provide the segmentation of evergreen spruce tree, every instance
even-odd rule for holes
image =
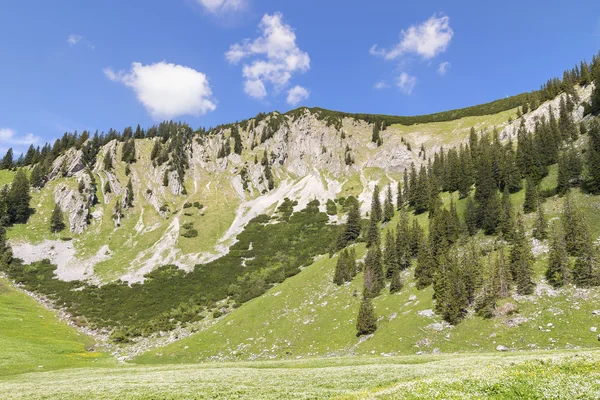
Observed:
[[[533,237],[539,240],[543,240],[547,238],[547,231],[548,227],[544,212],[542,203],[540,201],[537,207],[537,216],[534,225],[533,233]]]
[[[351,248],[348,252],[348,254],[346,258],[346,266],[349,276],[349,280],[352,280],[357,274],[359,272],[356,260],[356,253],[354,248]]]
[[[564,203],[563,212],[561,216],[563,230],[565,235],[567,252],[572,256],[579,256],[587,245],[587,239],[589,236],[583,214],[579,210],[574,203],[569,193],[564,198]]]
[[[386,234],[385,246],[383,255],[383,259],[384,269],[386,273],[386,276],[388,279],[392,277],[394,271],[400,269],[396,249],[396,244],[394,235],[392,231],[388,230]]]
[[[503,192],[501,203],[502,203],[502,215],[500,228],[503,238],[508,241],[511,242],[514,237],[514,227],[515,225],[513,209],[508,187],[506,185]]]
[[[7,210],[10,223],[26,223],[31,213],[30,202],[31,198],[29,181],[25,172],[23,169],[19,169],[15,175],[7,195]]]
[[[397,210],[401,210],[404,207],[405,203],[404,197],[403,194],[403,190],[402,186],[400,182],[399,181],[397,185],[397,189],[396,206]]]
[[[104,186],[103,189],[104,194],[107,194],[112,192],[111,188],[110,183],[109,181],[106,181]]]
[[[351,278],[348,269],[348,253],[346,249],[339,254],[335,269],[334,275],[333,282],[338,285],[342,285]]]
[[[394,270],[392,274],[390,286],[390,293],[393,294],[398,292],[402,289],[404,284],[403,283],[400,271],[398,270]]]
[[[371,218],[381,222],[383,215],[380,197],[380,190],[378,185],[375,185],[374,188],[372,196],[371,211]]]
[[[538,197],[537,188],[535,184],[529,176],[526,180],[525,198],[523,207],[524,213],[529,213],[533,212],[537,210],[538,201]]]
[[[466,228],[469,235],[473,236],[477,232],[478,226],[478,213],[477,208],[475,202],[471,197],[467,197],[465,208],[465,213],[464,215]]]
[[[394,216],[395,210],[393,203],[393,198],[391,188],[391,186],[388,186],[384,203],[383,216],[383,222],[388,222],[392,220]]]
[[[579,287],[591,287],[600,285],[600,264],[598,255],[598,251],[587,234],[586,235],[584,245],[577,257],[574,264],[572,275],[573,279],[573,283]]]
[[[134,199],[134,195],[132,183],[131,179],[129,179],[126,188],[125,203],[126,207],[130,207],[129,208],[133,206]]]
[[[364,264],[364,291],[363,293],[365,297],[374,297],[378,296],[385,285],[385,275],[382,263],[382,254],[379,243],[379,239],[369,247],[369,248],[365,257]]]
[[[590,192],[595,194],[600,193],[600,123],[597,118],[590,123],[588,135],[589,137],[587,149],[584,160],[584,175],[583,179],[585,184],[585,188]],[[600,93],[600,88],[596,88],[595,92]]]
[[[433,277],[436,267],[435,263],[435,259],[427,240],[423,242],[419,248],[417,258],[417,265],[415,269],[415,277],[417,289],[421,289],[425,288],[429,286],[433,283]]]
[[[516,222],[515,237],[511,248],[510,257],[510,266],[513,279],[517,286],[517,292],[522,295],[532,294],[536,284],[533,281],[533,265],[534,261],[530,243],[525,234],[525,230],[521,214],[518,214]]]
[[[549,284],[556,288],[561,287],[570,281],[570,263],[569,256],[566,249],[566,245],[564,236],[557,228],[553,229],[548,258],[548,266],[545,275]]]
[[[45,177],[42,168],[39,164],[36,164],[33,168],[31,172],[30,179],[31,186],[35,188],[40,189],[42,188],[45,182]]]
[[[50,221],[50,230],[52,233],[56,233],[60,232],[65,229],[65,225],[64,220],[63,213],[61,209],[58,204],[56,204],[52,213]]]
[[[403,211],[400,216],[400,219],[397,226],[395,246],[397,263],[400,270],[405,270],[409,268],[413,254],[413,250],[411,245],[412,233],[409,228],[407,214]],[[414,240],[420,242],[422,238],[414,238]],[[419,242],[414,245],[419,248]],[[415,233],[419,236],[419,231]]]
[[[104,158],[103,165],[105,171],[109,171],[111,170],[113,166],[111,153],[107,151],[105,154]]]
[[[12,249],[8,243],[6,237],[6,231],[4,227],[0,225],[0,269],[3,270],[12,263],[13,259]]]
[[[454,251],[439,255],[439,267],[434,279],[434,294],[436,302],[435,306],[437,313],[441,315],[443,319],[451,324],[455,325],[460,322],[466,313],[468,305],[468,300],[466,288],[459,264],[458,258]]]
[[[356,327],[357,329],[357,337],[364,335],[368,335],[374,333],[377,328],[377,320],[373,306],[369,298],[364,297],[361,303],[357,319]]]
[[[14,167],[13,154],[13,148],[8,148],[7,152],[0,162],[0,169],[6,170],[11,169]]]
[[[497,233],[498,229],[501,225],[503,213],[500,195],[496,189],[495,191],[491,193],[484,205],[479,205],[484,209],[479,213],[482,214],[482,227],[484,231],[487,235],[491,235]]]
[[[418,219],[413,219],[412,227],[411,227],[409,235],[410,241],[410,249],[412,257],[416,257],[422,244],[427,241],[425,239],[425,234],[423,229],[417,220]]]
[[[337,248],[339,251],[345,247],[350,243],[356,240],[360,236],[361,230],[361,219],[359,206],[358,202],[354,198],[348,210],[346,222],[344,226],[338,239]]]

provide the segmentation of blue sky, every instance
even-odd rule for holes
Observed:
[[[468,106],[538,88],[540,84],[600,50],[600,1],[587,1],[501,2],[463,1],[458,2],[350,1],[168,0],[88,1],[74,0],[50,1],[4,0],[0,6],[0,57],[0,152],[12,146],[18,152],[30,145],[54,139],[66,131],[121,129],[139,123],[145,127],[166,118],[186,121],[194,128],[245,119],[261,111],[284,111],[303,105],[355,112],[415,115]]]

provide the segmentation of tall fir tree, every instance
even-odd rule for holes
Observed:
[[[523,208],[524,213],[528,213],[535,212],[537,209],[538,201],[538,197],[537,186],[534,182],[532,178],[528,177],[526,180],[525,198]]]
[[[19,169],[15,175],[7,195],[7,210],[9,217],[10,223],[26,223],[32,211],[30,207],[31,194],[30,193],[30,185],[25,170]]]
[[[522,295],[528,295],[532,293],[535,287],[533,279],[534,272],[533,269],[534,260],[529,240],[526,236],[521,214],[518,214],[516,221],[515,238],[511,247],[510,258],[510,266],[513,279],[517,286],[517,292]]]
[[[361,303],[357,319],[356,327],[357,331],[357,337],[365,335],[373,334],[377,329],[377,320],[373,306],[369,298],[364,298]]]
[[[56,204],[53,210],[50,220],[50,230],[52,233],[56,233],[60,232],[65,229],[65,225],[64,220],[63,213],[59,205],[57,204]]]
[[[392,193],[391,186],[388,186],[388,188],[386,192],[386,197],[384,202],[383,215],[383,222],[388,222],[392,220],[394,216],[395,210],[393,202],[393,198]]]
[[[539,240],[545,240],[548,235],[548,224],[546,220],[544,210],[542,204],[540,200],[537,207],[537,215],[534,224],[533,233],[533,237]]]
[[[572,256],[579,256],[583,250],[587,245],[587,239],[589,236],[583,214],[575,204],[570,194],[568,192],[564,198],[564,202],[563,211],[561,217],[562,225],[565,236],[567,252]]]
[[[371,218],[381,222],[383,215],[380,196],[380,189],[378,185],[375,185],[373,191],[372,195],[371,212]]]
[[[566,245],[564,235],[556,227],[553,229],[548,256],[548,265],[545,276],[549,284],[556,288],[562,287],[562,286],[571,281],[570,260],[566,249]]]
[[[584,168],[583,179],[585,184],[585,188],[590,192],[595,194],[600,193],[600,123],[597,118],[590,123],[588,134],[589,138],[587,148],[584,159]],[[600,87],[595,90],[600,93]]]
[[[383,261],[384,269],[386,274],[386,278],[390,279],[394,271],[400,269],[398,261],[397,253],[396,248],[396,239],[392,230],[388,230],[386,233],[385,245],[383,255]]]

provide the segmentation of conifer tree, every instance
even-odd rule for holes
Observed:
[[[534,261],[530,243],[525,234],[525,230],[521,214],[518,214],[516,222],[515,236],[513,244],[511,248],[510,257],[510,266],[513,279],[517,286],[517,292],[522,295],[532,294],[536,284],[533,281],[533,265]]]
[[[405,270],[409,268],[413,254],[413,249],[411,243],[413,240],[418,243],[414,243],[415,249],[415,255],[422,240],[420,228],[417,222],[416,232],[413,232],[409,229],[407,213],[403,211],[400,216],[400,219],[397,226],[397,232],[395,245],[398,266],[400,270]],[[418,237],[413,237],[414,233]]]
[[[11,169],[14,167],[13,154],[13,148],[8,148],[7,152],[0,162],[0,169],[6,170]]]
[[[567,252],[572,256],[579,256],[581,253],[587,245],[587,239],[589,236],[583,214],[579,210],[574,203],[569,193],[564,198],[564,203],[563,212],[561,216],[563,230],[565,235]]]
[[[502,209],[501,200],[499,194],[496,189],[495,191],[491,193],[485,204],[479,206],[484,209],[479,213],[482,214],[482,227],[484,231],[487,235],[491,235],[496,233],[502,221]]]
[[[410,252],[413,257],[416,257],[422,244],[426,242],[425,237],[425,233],[421,227],[420,223],[416,219],[413,219],[412,227],[408,235],[410,238]]]
[[[133,188],[131,179],[129,179],[126,188],[125,201],[125,205],[129,208],[133,206],[134,196]]]
[[[112,156],[108,150],[105,154],[104,158],[103,165],[105,171],[109,171],[111,170],[113,166],[112,160]]]
[[[465,208],[465,213],[464,215],[466,228],[469,235],[473,236],[477,232],[478,224],[478,214],[475,202],[471,197],[467,197]]]
[[[564,236],[557,228],[553,229],[548,258],[548,266],[545,275],[549,284],[556,288],[561,287],[570,281],[570,263],[569,256],[566,249],[566,245]]]
[[[505,186],[502,197],[502,215],[500,227],[501,233],[505,240],[511,242],[514,237],[514,227],[515,223],[514,218],[513,208],[508,188],[509,187]]]
[[[358,268],[356,260],[356,253],[354,248],[352,248],[348,251],[346,259],[346,266],[349,276],[349,280],[351,280],[356,276],[358,272]]]
[[[378,296],[385,285],[385,274],[383,270],[382,259],[382,255],[379,243],[375,243],[368,249],[364,263],[364,291],[363,293],[365,297],[374,297]]]
[[[103,188],[104,193],[107,194],[112,192],[110,184],[111,183],[107,180]]]
[[[403,194],[403,190],[402,186],[400,182],[399,181],[397,185],[397,189],[396,206],[397,210],[401,210],[404,207],[405,203],[404,197]]]
[[[377,320],[373,306],[369,298],[366,297],[362,300],[357,319],[356,327],[357,331],[357,337],[364,335],[368,335],[374,333],[377,329]]]
[[[380,190],[378,185],[375,185],[374,188],[372,196],[371,211],[371,218],[376,220],[377,221],[381,221],[383,216],[382,208],[381,204],[380,195]]]
[[[335,269],[334,275],[333,282],[339,286],[342,285],[350,279],[350,276],[348,268],[348,253],[346,249],[339,254]]]
[[[547,230],[548,228],[542,204],[540,201],[537,207],[537,216],[534,225],[533,233],[533,237],[539,240],[543,240],[547,238]]]
[[[537,210],[538,201],[538,197],[537,188],[532,179],[529,176],[526,180],[525,198],[523,207],[524,213],[529,213],[533,212]]]
[[[360,236],[361,230],[361,219],[359,205],[356,199],[352,198],[350,206],[348,210],[346,222],[344,226],[338,239],[337,249],[339,250],[345,247],[350,243],[356,240]]]
[[[31,179],[31,186],[35,188],[40,189],[44,186],[45,181],[45,177],[42,168],[39,164],[36,164],[33,168],[31,172],[30,181]]]
[[[415,277],[417,289],[421,289],[425,288],[429,286],[433,283],[433,277],[435,270],[435,259],[432,252],[430,247],[427,241],[423,241],[423,242],[419,248],[417,258],[417,265],[415,269]]]
[[[442,317],[446,321],[454,325],[458,323],[466,314],[468,303],[468,298],[463,276],[459,265],[458,256],[452,251],[440,255],[438,271],[434,279],[434,290],[436,302],[436,310]]]
[[[588,135],[589,137],[587,149],[584,160],[584,178],[585,188],[590,192],[595,194],[600,193],[600,122],[596,119],[590,123]],[[595,92],[600,93],[600,88],[596,88]]]
[[[385,246],[383,255],[383,259],[384,269],[386,273],[386,276],[388,279],[392,277],[393,272],[400,269],[396,249],[396,244],[394,235],[392,231],[388,230],[386,234]]]
[[[390,293],[393,294],[398,292],[402,289],[404,284],[403,283],[400,271],[398,270],[394,270],[392,274],[390,286]]]
[[[51,216],[50,223],[50,230],[52,233],[56,233],[60,232],[65,229],[65,225],[64,220],[63,213],[61,209],[58,204],[55,204],[55,206]]]
[[[582,249],[580,251],[575,261],[572,274],[573,279],[573,283],[579,287],[591,287],[600,285],[600,264],[597,250],[586,232]]]
[[[392,192],[391,190],[391,186],[388,186],[384,203],[383,216],[383,222],[388,222],[392,220],[394,216],[395,209],[394,209]]]
[[[7,210],[9,217],[10,223],[26,223],[31,213],[31,209],[29,205],[31,198],[29,181],[25,172],[23,169],[19,169],[15,175],[7,195]]]

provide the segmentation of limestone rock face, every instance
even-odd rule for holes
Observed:
[[[543,117],[547,119],[550,117],[550,110],[552,110],[554,117],[558,119],[561,99],[565,98],[566,94],[563,93],[555,98],[545,102],[536,109],[529,112],[522,117],[525,123],[525,126],[528,131],[533,131],[535,126],[535,122]],[[500,132],[500,139],[507,140],[511,138],[515,139],[522,120],[518,119],[509,124]],[[578,88],[576,90],[581,102],[590,102],[594,87],[593,83],[584,87]],[[580,122],[583,118],[584,106],[578,105],[572,112],[572,116],[575,123]]]
[[[69,177],[74,175],[85,168],[85,165],[83,161],[83,155],[82,151],[74,148],[71,148],[62,155],[56,158],[51,167],[51,169],[48,175],[49,181],[65,173],[65,176]]]
[[[72,233],[79,234],[83,233],[86,229],[91,216],[90,210],[95,201],[95,185],[89,174],[83,172],[77,175],[80,185],[76,188],[69,187],[66,183],[61,183],[56,186],[53,193],[55,202],[59,205],[64,214],[68,216],[70,230]]]

